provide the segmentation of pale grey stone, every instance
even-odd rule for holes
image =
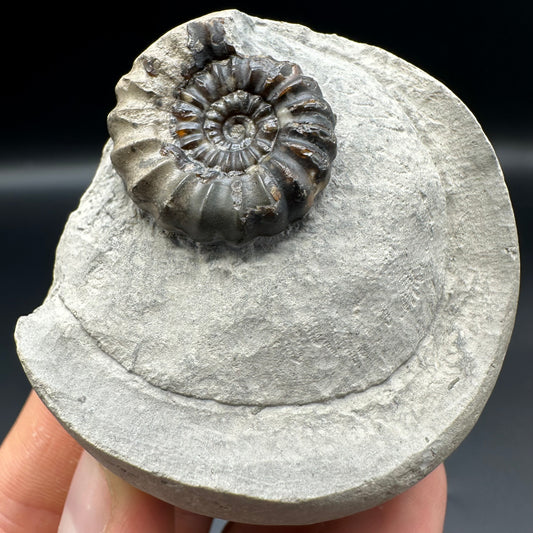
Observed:
[[[227,38],[239,53],[293,61],[317,81],[337,116],[338,153],[330,181],[307,217],[280,236],[259,239],[239,249],[199,245],[172,239],[132,203],[110,161],[111,141],[106,145],[96,177],[67,224],[58,247],[53,284],[43,305],[17,323],[16,340],[22,363],[37,392],[70,433],[106,466],[138,487],[180,507],[224,519],[267,524],[302,524],[336,518],[374,506],[410,487],[445,459],[473,427],[497,379],[513,326],[518,289],[519,263],[516,230],[507,191],[493,150],[473,116],[446,87],[417,68],[383,50],[333,35],[321,35],[301,26],[253,18],[234,10],[208,15],[223,18]],[[187,50],[185,25],[168,32],[145,52],[146,57],[176,53],[182,61]]]

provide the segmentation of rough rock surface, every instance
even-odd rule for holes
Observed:
[[[133,484],[179,506],[213,516],[252,523],[297,524],[332,519],[376,505],[414,484],[450,454],[474,425],[495,383],[512,329],[518,289],[519,261],[514,220],[503,178],[491,146],[469,111],[447,88],[417,68],[383,50],[332,35],[321,35],[301,26],[253,18],[234,10],[206,16],[222,18],[227,38],[239,53],[293,61],[317,81],[337,117],[338,152],[329,183],[306,218],[279,236],[257,240],[241,248],[197,245],[170,237],[132,203],[111,163],[109,141],[93,182],[69,220],[59,244],[52,288],[43,305],[17,324],[16,338],[21,360],[35,389],[63,424],[100,461]],[[136,61],[174,51],[187,61],[185,24],[167,33]]]

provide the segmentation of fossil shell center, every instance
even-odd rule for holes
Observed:
[[[198,88],[206,74],[202,73],[201,77],[193,79],[186,89],[180,91],[177,103],[173,107],[171,125],[173,135],[177,140],[181,149],[193,160],[197,160],[210,168],[218,167],[224,172],[243,172],[260,161],[264,156],[272,151],[279,129],[279,122],[273,107],[258,95],[239,89],[224,95],[213,102],[206,102],[196,96]]]
[[[223,42],[223,31],[216,22],[211,25],[188,25],[192,61],[183,63],[184,75],[170,75],[172,58],[154,58],[138,61],[131,73],[122,79],[117,86],[117,107],[109,116],[108,125],[114,144],[112,158],[115,168],[124,181],[129,195],[140,208],[150,213],[157,224],[175,234],[185,235],[198,242],[240,245],[261,236],[272,236],[285,230],[290,223],[307,215],[315,199],[329,181],[332,162],[336,155],[335,116],[315,80],[303,74],[298,65],[288,61],[278,61],[269,56],[248,56],[236,53],[232,46]],[[146,122],[139,123],[139,110],[146,115]]]

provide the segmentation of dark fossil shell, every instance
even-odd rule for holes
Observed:
[[[148,127],[136,115],[148,115],[143,102],[154,100],[153,92],[130,80],[118,85],[119,105],[110,115],[109,126],[115,145],[112,157],[115,168],[125,181],[129,194],[140,207],[152,214],[158,224],[171,232],[184,233],[196,241],[209,242],[225,241],[234,244],[244,243],[260,235],[273,235],[284,230],[290,222],[300,218],[310,209],[315,197],[328,183],[331,163],[336,153],[335,118],[315,80],[303,75],[298,65],[265,57],[245,57],[238,54],[227,43],[221,48],[220,28],[193,27],[189,33],[191,49],[199,34],[204,41],[189,72],[183,76],[184,82],[174,87],[171,98],[166,95],[152,103],[158,110],[167,103],[165,134],[157,135],[158,124]],[[155,80],[166,66],[157,58],[144,58],[143,63],[146,76]]]

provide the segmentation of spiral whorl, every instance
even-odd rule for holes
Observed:
[[[108,121],[115,145],[112,161],[125,182],[130,195],[139,206],[151,213],[159,224],[169,231],[186,234],[195,241],[241,244],[261,235],[273,235],[284,230],[290,222],[300,218],[309,210],[317,193],[323,189],[329,179],[330,165],[336,154],[335,118],[316,81],[303,75],[298,65],[264,56],[241,56],[223,40],[221,27],[216,22],[209,25],[189,24],[189,47],[196,51],[193,65],[170,95],[162,94],[155,105],[160,109],[162,100],[168,103],[166,130],[157,138],[157,122],[150,130],[150,139],[140,138],[145,134],[132,124],[127,108],[139,108],[137,98],[146,99],[147,91],[138,91],[140,84],[129,83],[122,99]],[[146,76],[154,78],[165,68],[164,59],[154,58],[145,67]],[[152,162],[156,148],[160,159],[154,170]],[[145,160],[132,165],[131,158]]]

